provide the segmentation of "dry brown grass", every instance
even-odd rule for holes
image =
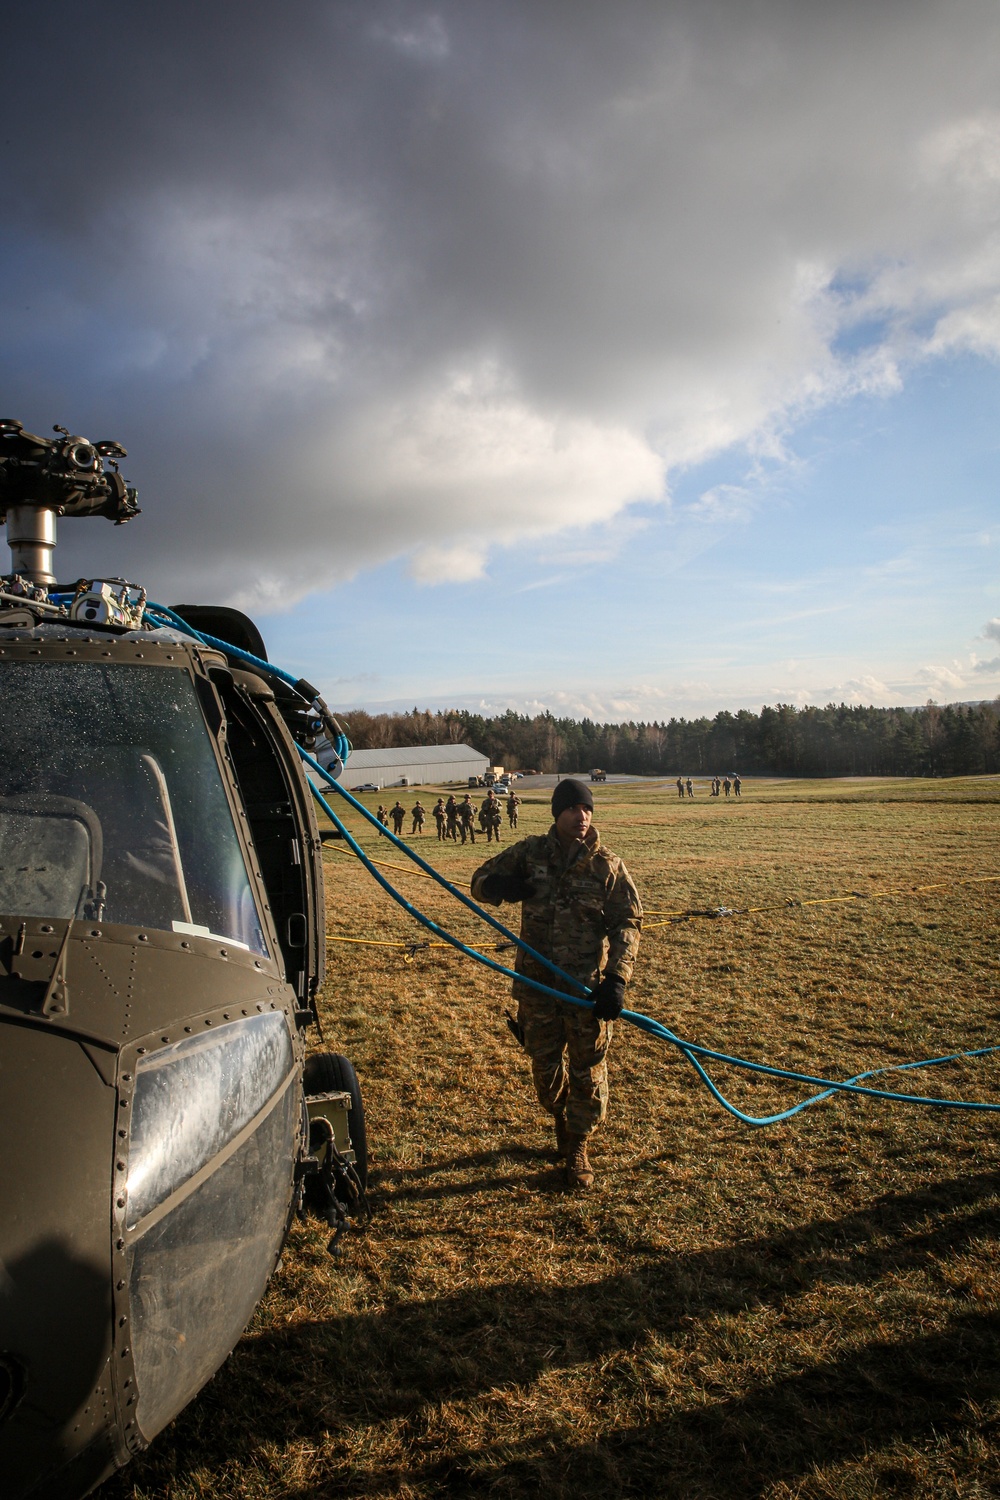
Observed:
[[[1000,1400],[997,1116],[838,1100],[774,1130],[752,1131],[725,1117],[666,1047],[622,1026],[613,1047],[612,1110],[595,1152],[599,1175],[592,1195],[566,1194],[519,1055],[502,1021],[507,985],[452,954],[424,949],[408,964],[397,950],[334,944],[323,1010],[328,1042],[354,1058],[366,1093],[375,1221],[332,1262],[321,1225],[299,1225],[248,1334],[215,1380],[142,1459],[106,1487],[107,1500],[475,1495],[754,1497],[976,1497],[1000,1494],[997,1440]],[[742,906],[847,892],[896,890],[897,897],[649,928],[629,1001],[692,1039],[757,1058],[836,1072],[999,1041],[998,881],[914,894],[914,885],[1000,874],[1000,785],[965,782],[750,785],[742,802],[678,803],[673,789],[602,788],[597,823],[634,872],[648,908]],[[330,932],[398,940],[421,936],[349,857],[328,855]],[[986,1059],[889,1081],[1000,1100],[1000,1065]],[[425,880],[399,875],[406,893],[471,937],[477,926]],[[451,875],[465,880],[485,851],[439,846],[432,832],[417,843]],[[791,1101],[785,1089],[728,1076],[732,1095],[759,1112]],[[530,793],[521,833],[547,826],[542,797]]]

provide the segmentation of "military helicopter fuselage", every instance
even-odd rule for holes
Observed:
[[[5,503],[15,571],[0,582],[0,1382],[0,1489],[8,1500],[81,1496],[150,1441],[218,1369],[242,1333],[279,1256],[312,1157],[303,1083],[306,1027],[313,1021],[325,955],[321,843],[296,744],[311,724],[309,702],[260,667],[151,619],[129,586],[88,580],[64,589],[45,576],[46,553],[17,551],[32,546],[30,503],[13,504]],[[252,623],[233,611],[178,608],[199,630],[262,657],[263,647]],[[40,490],[38,475],[23,476],[29,439],[50,463],[52,442],[0,423],[0,467],[9,454],[8,485]],[[36,509],[50,510],[61,492],[55,482]],[[91,479],[104,472],[98,445]]]

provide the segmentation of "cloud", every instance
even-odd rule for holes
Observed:
[[[957,660],[952,666],[929,664],[916,671],[913,680],[917,684],[939,694],[957,693],[963,690],[966,684],[967,671]]]
[[[689,512],[695,519],[710,523],[722,525],[747,522],[753,514],[754,504],[751,494],[745,487],[728,484],[720,484],[704,492],[689,508]]]
[[[971,659],[973,673],[979,676],[995,676],[1000,675],[1000,656],[989,659],[979,658],[977,654],[973,652]],[[992,618],[984,624],[979,638],[1000,642],[1000,618]]]
[[[458,545],[453,547],[435,546],[423,548],[414,554],[410,564],[411,575],[420,584],[434,585],[450,582],[469,582],[480,578],[484,575],[485,557],[483,549],[467,545]]]
[[[55,0],[5,38],[6,237],[0,379],[29,427],[60,420],[93,436],[118,435],[132,451],[125,473],[141,487],[145,515],[115,539],[115,569],[144,577],[167,598],[209,592],[271,610],[393,557],[409,556],[415,578],[477,578],[492,548],[609,521],[635,502],[663,499],[671,473],[740,444],[760,460],[786,462],[796,421],[827,403],[897,390],[914,362],[960,351],[1000,355],[1000,231],[994,209],[1000,162],[999,14],[984,0],[871,7],[701,0],[658,6],[419,3],[289,0],[276,27],[273,8],[248,0],[235,27],[217,10],[182,0],[168,9],[97,0],[74,35],[71,68],[54,44],[77,9]],[[64,527],[67,570],[107,567],[108,538]],[[741,519],[740,492],[716,486],[699,501],[704,519]],[[114,96],[92,83],[110,75]]]

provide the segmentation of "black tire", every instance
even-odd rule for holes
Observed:
[[[355,1168],[362,1187],[367,1188],[368,1173],[366,1124],[359,1080],[351,1061],[345,1055],[323,1053],[310,1055],[305,1061],[303,1081],[306,1096],[335,1092],[348,1092],[351,1097],[349,1124],[351,1143],[356,1158]]]

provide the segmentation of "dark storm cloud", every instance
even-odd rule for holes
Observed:
[[[856,389],[891,389],[909,360],[958,347],[994,351],[1000,341],[994,200],[1000,169],[1000,92],[994,66],[1000,18],[987,4],[760,4],[386,3],[47,6],[8,29],[3,110],[6,172],[2,367],[5,408],[31,425],[53,421],[126,441],[148,511],[124,539],[125,560],[156,547],[156,589],[222,592],[277,603],[397,553],[412,552],[417,577],[474,577],[484,560],[476,517],[499,507],[510,539],[609,517],[633,499],[660,497],[667,471],[741,441],[774,453],[795,414]],[[106,540],[63,529],[79,570],[106,558]]]

